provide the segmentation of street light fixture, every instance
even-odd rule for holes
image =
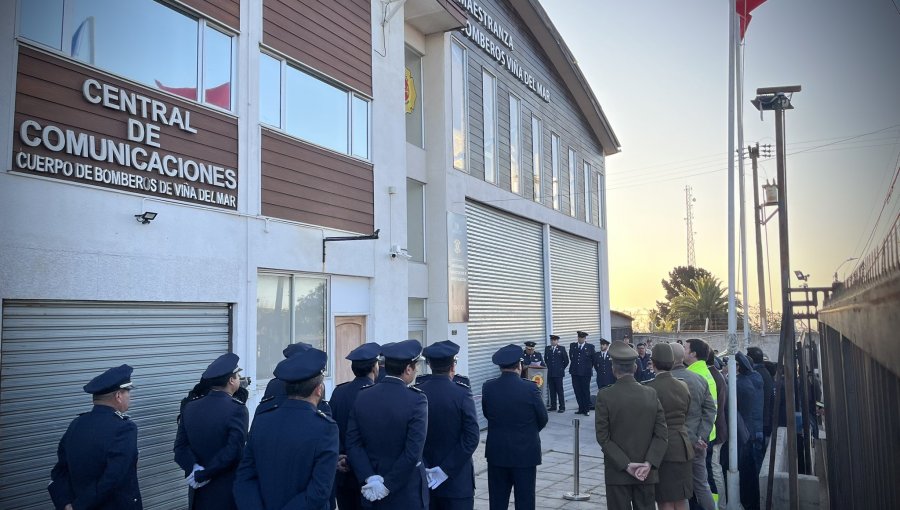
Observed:
[[[842,266],[848,262],[859,259],[857,258],[859,257],[850,257],[845,260],[838,265],[834,272],[833,279],[834,277],[834,282],[838,282],[839,281],[838,276],[838,272]]]

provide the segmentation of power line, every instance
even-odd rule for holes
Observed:
[[[886,207],[890,201],[895,185],[900,174],[900,163],[898,165],[891,183],[887,191],[885,199],[869,237],[860,254],[865,255],[874,237],[883,214]],[[858,268],[864,257],[860,256],[858,259],[854,271]],[[898,154],[898,164],[900,162],[900,154]]]

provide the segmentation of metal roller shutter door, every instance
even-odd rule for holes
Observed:
[[[91,409],[90,396],[82,392],[82,385],[105,369],[125,363],[134,367],[133,380],[135,384],[129,414],[138,427],[138,475],[145,509],[173,509],[186,507],[187,495],[182,473],[172,459],[179,402],[198,380],[208,363],[229,349],[231,306],[223,304],[4,301],[3,308],[0,373],[0,508],[45,509],[51,506],[46,488],[56,457],[57,444],[73,417]]]
[[[485,424],[481,411],[480,401],[482,384],[487,380],[498,376],[498,369],[491,361],[492,354],[499,348],[511,342],[520,345],[527,340],[543,342],[545,331],[544,314],[542,225],[468,201],[466,207],[470,320],[468,324],[469,362],[469,374],[481,424]]]
[[[600,302],[598,256],[598,242],[579,237],[554,229],[550,229],[550,272],[552,300],[552,332],[561,337],[560,344],[568,348],[569,344],[577,340],[576,332],[581,330],[589,333],[588,341],[599,349],[600,317]],[[574,392],[568,380],[564,385],[567,400],[574,399]],[[596,388],[592,378],[591,394],[596,394]]]

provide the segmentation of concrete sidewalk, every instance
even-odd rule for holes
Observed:
[[[536,496],[536,509],[589,509],[594,510],[607,508],[605,496],[603,457],[600,447],[596,440],[593,410],[589,417],[573,414],[578,406],[573,402],[567,402],[568,409],[565,413],[549,412],[549,422],[541,433],[542,453],[542,464],[537,467]],[[473,457],[476,475],[475,510],[489,510],[487,467],[484,452],[487,429],[481,432],[481,442]],[[573,458],[573,440],[574,432],[573,419],[580,420],[580,492],[590,494],[590,500],[578,502],[564,499],[562,495],[574,491]],[[512,496],[508,508],[514,508]]]

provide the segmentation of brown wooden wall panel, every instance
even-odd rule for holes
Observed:
[[[304,64],[368,95],[372,95],[372,55],[371,10],[369,2],[357,0],[263,0],[263,43]]]
[[[324,150],[276,132],[263,128],[262,135],[261,180],[262,214],[283,219],[369,235],[374,229],[374,191],[373,168],[371,164]]]
[[[238,148],[237,119],[191,102],[180,100],[160,92],[118,79],[68,60],[23,45],[19,53],[14,124],[13,171],[32,174],[36,171],[19,168],[15,162],[20,152],[66,161],[73,165],[88,165],[170,183],[190,185],[198,191],[224,192],[237,198],[237,190],[117,164],[109,160],[99,161],[75,154],[52,150],[44,144],[33,147],[28,146],[19,135],[20,126],[27,120],[37,121],[42,127],[53,126],[117,144],[123,143],[131,147],[139,147],[148,153],[156,152],[162,157],[167,155],[208,165],[216,165],[234,171],[237,180]],[[88,78],[111,85],[125,92],[132,92],[163,103],[170,112],[176,106],[183,114],[190,113],[190,126],[198,132],[192,133],[143,117],[89,102],[83,95],[82,88]],[[181,197],[91,180],[62,173],[40,172],[46,177],[195,203],[236,209],[236,205],[224,205],[186,196]],[[159,148],[127,139],[129,118],[144,124],[151,123],[159,126]],[[139,156],[146,161],[150,156]]]
[[[179,0],[184,4],[189,6],[230,27],[236,31],[240,31],[240,0]]]

